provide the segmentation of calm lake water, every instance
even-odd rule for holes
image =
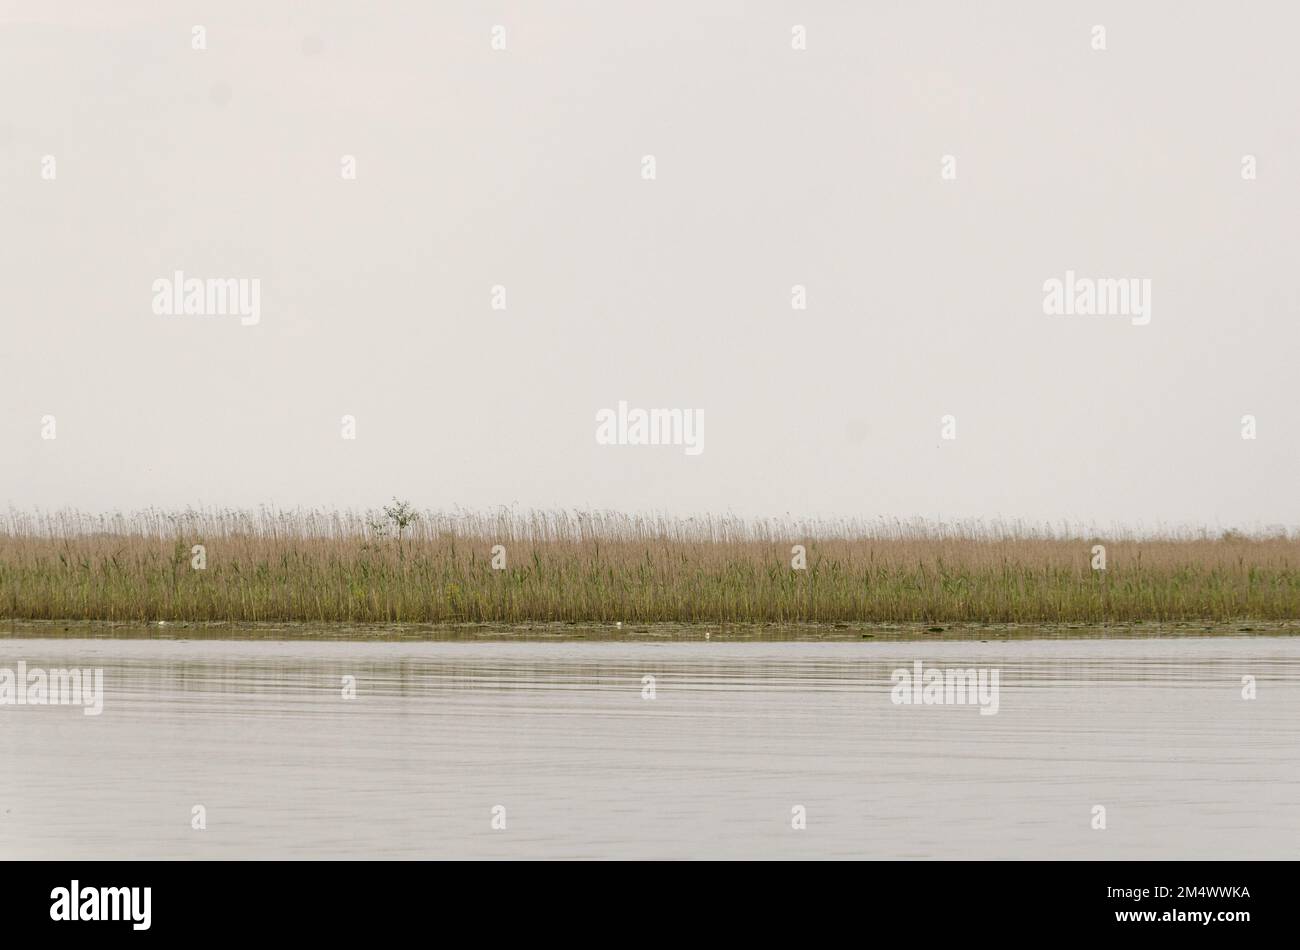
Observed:
[[[73,707],[0,705],[0,858],[697,858],[1295,858],[1300,852],[1300,638],[1227,638],[898,643],[550,642],[409,643],[0,639],[0,668],[101,667],[104,671],[104,713],[92,718]],[[997,669],[1000,683],[999,712],[985,716],[973,705],[895,705],[890,673],[924,666]],[[191,830],[192,807],[206,807],[207,830]],[[1242,676],[1256,677],[1257,699],[1242,699]],[[1106,830],[1092,829],[1094,805],[1106,807]],[[793,807],[806,809],[806,829],[791,829]],[[342,698],[345,676],[356,677],[356,698]],[[496,805],[505,807],[505,830],[491,827]],[[654,699],[642,698],[646,675],[654,676]]]

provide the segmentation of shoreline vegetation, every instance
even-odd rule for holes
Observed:
[[[423,625],[471,630],[478,625],[550,631],[550,625],[627,626],[820,625],[831,639],[873,636],[871,625],[943,634],[952,625],[1164,625],[1189,632],[1256,620],[1274,632],[1295,632],[1279,622],[1300,619],[1300,536],[1185,531],[1155,536],[1093,534],[1006,524],[834,521],[806,522],[626,515],[602,512],[431,512],[396,501],[379,511],[161,510],[105,515],[68,511],[0,515],[0,621],[93,621],[114,624],[220,624]]]
[[[699,642],[730,643],[760,642],[906,642],[921,641],[1010,642],[1031,640],[1248,638],[1300,636],[1300,621],[1219,621],[1040,624],[904,623],[763,624],[679,623],[614,624],[585,622],[505,624],[495,623],[430,624],[408,623],[235,622],[215,621],[171,622],[131,622],[88,620],[0,620],[0,640],[55,639],[86,639],[176,641],[211,641],[512,642]]]

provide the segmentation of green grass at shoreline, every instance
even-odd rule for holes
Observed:
[[[201,641],[207,640],[304,642],[317,641],[392,642],[788,642],[883,642],[949,641],[1009,642],[1038,640],[1287,637],[1300,635],[1300,621],[1207,622],[1075,624],[783,624],[654,623],[617,625],[582,623],[474,624],[363,624],[276,622],[240,623],[206,621],[141,623],[76,620],[37,621],[0,619],[0,640],[81,639]]]

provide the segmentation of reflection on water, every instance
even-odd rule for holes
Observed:
[[[1300,639],[1244,637],[1182,640],[1049,640],[1006,642],[708,643],[408,643],[0,639],[0,667],[103,667],[104,713],[94,718],[64,707],[0,706],[0,858],[303,857],[478,858],[515,857],[1294,858],[1300,828]],[[999,669],[1002,694],[997,715],[981,716],[973,706],[900,706],[890,702],[891,673],[920,659],[928,666]],[[208,829],[191,830],[191,808],[206,807]],[[806,807],[807,830],[790,828],[794,805]],[[1257,699],[1242,699],[1242,676],[1256,677]],[[1107,829],[1092,829],[1093,805],[1106,807]],[[492,830],[494,805],[506,806],[506,830]],[[342,698],[347,676],[356,677],[356,699]],[[646,675],[654,676],[654,699],[642,699]]]

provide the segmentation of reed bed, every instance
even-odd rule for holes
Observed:
[[[1182,531],[1151,537],[1012,524],[837,521],[807,522],[627,515],[605,512],[420,512],[400,534],[382,512],[159,510],[100,516],[70,511],[0,515],[0,617],[47,620],[375,623],[551,622],[796,623],[894,622],[1023,623],[1300,619],[1300,538]],[[792,545],[806,548],[806,570],[791,569]],[[1106,571],[1092,569],[1093,548],[1106,547]],[[493,546],[505,547],[506,567],[493,569]],[[205,548],[206,567],[194,568],[194,545]]]

